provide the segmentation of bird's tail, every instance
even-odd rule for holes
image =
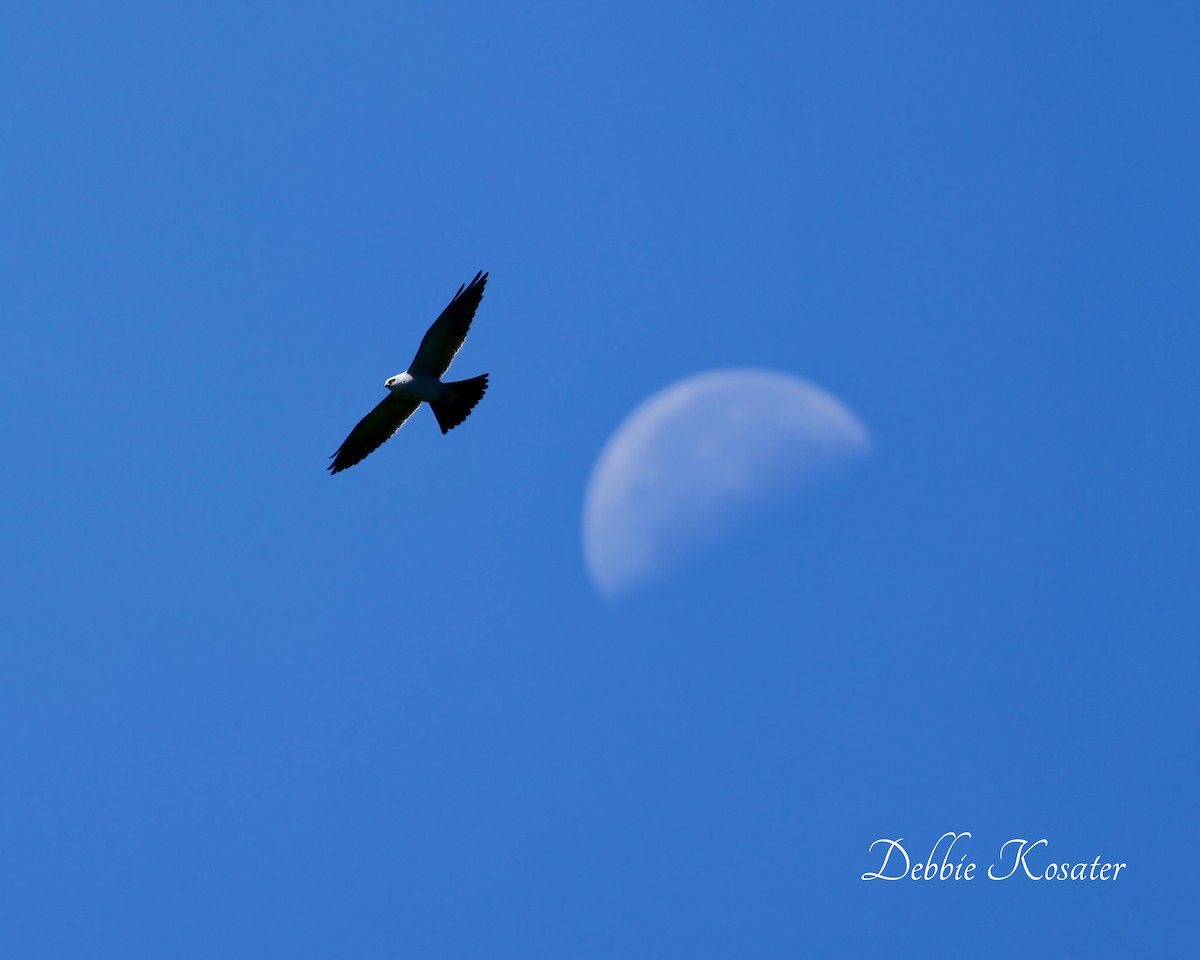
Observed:
[[[430,405],[443,434],[463,422],[486,392],[489,374],[485,374],[473,378],[444,384],[449,390],[446,396]]]

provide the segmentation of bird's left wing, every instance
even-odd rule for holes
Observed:
[[[327,468],[334,474],[358,463],[394,435],[421,403],[390,393],[377,406],[361,419],[331,458],[334,462]]]
[[[465,340],[471,323],[482,297],[488,274],[480,271],[468,285],[460,286],[458,292],[425,334],[417,353],[409,367],[410,373],[440,378],[446,371]]]

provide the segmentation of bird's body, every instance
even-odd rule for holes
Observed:
[[[419,402],[434,402],[444,398],[448,387],[438,379],[421,375],[414,375],[406,372],[389,379],[386,384],[390,392],[394,395]]]
[[[390,393],[359,422],[332,457],[334,462],[327,468],[334,474],[358,463],[396,433],[422,402],[429,402],[443,434],[464,421],[487,389],[488,374],[461,381],[443,382],[442,378],[466,338],[472,319],[482,297],[488,274],[479,272],[469,285],[460,286],[459,291],[427,332],[408,370],[389,378],[384,384]]]

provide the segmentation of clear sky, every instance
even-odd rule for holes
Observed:
[[[6,466],[0,473],[0,957],[409,957],[1188,956],[1196,941],[1197,713],[1200,223],[1200,10],[1194,3],[643,3],[365,3],[23,4],[0,15],[0,398]],[[587,580],[579,535],[585,485],[600,448],[637,403],[682,377],[724,366],[766,367],[806,378],[847,403],[872,433],[873,452],[839,480],[624,601],[604,601]],[[426,409],[366,462],[331,479],[326,458],[408,362],[429,321],[479,268],[492,276],[454,375],[492,374],[492,388],[466,423],[444,438]],[[967,852],[984,873],[1007,838],[1049,839],[1050,860],[1127,862],[1116,882],[862,882],[873,839],[902,837],[915,862],[948,830],[973,832]]]

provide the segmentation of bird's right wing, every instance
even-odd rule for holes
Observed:
[[[415,356],[409,367],[409,372],[440,379],[445,373],[466,338],[472,320],[481,300],[488,275],[481,270],[469,284],[460,287],[458,292],[427,331]]]
[[[332,457],[334,462],[327,468],[334,474],[358,463],[394,435],[421,403],[390,393],[379,404],[360,420]]]

